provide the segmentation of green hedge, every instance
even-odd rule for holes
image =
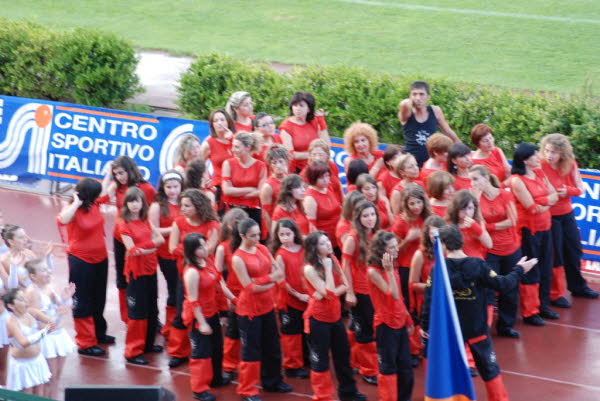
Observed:
[[[198,57],[181,79],[179,88],[181,109],[193,118],[206,119],[212,109],[224,107],[229,95],[242,89],[250,92],[255,102],[255,110],[283,117],[287,115],[289,98],[296,90],[307,90],[315,95],[318,107],[328,111],[328,125],[332,135],[341,136],[345,128],[357,120],[368,122],[378,130],[381,142],[402,143],[401,129],[397,119],[397,107],[400,100],[408,96],[409,84],[418,76],[393,76],[340,66],[298,68],[283,74],[276,73],[269,66],[232,58],[222,54],[210,54]],[[558,132],[570,135],[580,167],[600,168],[600,102],[588,95],[537,94],[439,79],[425,79],[432,85],[431,102],[442,107],[450,125],[466,144],[470,144],[468,135],[473,125],[483,122],[494,128],[497,143],[510,157],[516,144],[525,141],[536,142],[547,133]]]
[[[54,31],[32,22],[15,22],[0,18],[0,93],[7,95],[48,99],[59,101],[66,101],[95,106],[118,106],[141,90],[135,70],[137,61],[133,47],[127,42],[120,39],[113,35],[86,29],[78,29],[71,31]]]

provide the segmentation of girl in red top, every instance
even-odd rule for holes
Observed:
[[[224,209],[221,201],[222,191],[221,183],[222,181],[222,166],[223,162],[232,157],[232,144],[233,136],[236,130],[234,122],[228,113],[222,109],[218,109],[211,112],[208,119],[210,136],[202,143],[202,157],[205,161],[210,160],[212,167],[212,185],[214,185],[216,192],[216,201],[219,213],[220,214],[224,213]]]
[[[176,295],[176,301],[177,311],[171,325],[167,350],[171,358],[169,362],[169,367],[176,367],[187,361],[190,351],[190,345],[187,336],[187,329],[181,318],[181,307],[183,300],[183,284],[181,280],[181,276],[183,269],[183,240],[188,233],[195,232],[202,234],[207,240],[207,247],[211,258],[218,243],[219,233],[219,222],[209,199],[199,189],[187,189],[180,195],[179,204],[181,214],[174,219],[169,238],[169,250],[177,259],[177,266],[179,274]]]
[[[452,175],[445,171],[436,171],[429,176],[426,183],[427,191],[430,196],[430,203],[432,211],[435,215],[445,218],[447,208],[455,192],[453,185],[455,180]]]
[[[362,174],[357,178],[356,185],[358,191],[365,195],[366,200],[375,204],[379,215],[380,225],[381,229],[388,229],[393,221],[393,217],[388,199],[380,195],[376,180],[369,174]]]
[[[172,225],[174,218],[180,214],[178,199],[183,187],[183,178],[181,174],[174,170],[170,170],[165,173],[159,178],[158,185],[158,191],[154,201],[150,206],[148,213],[149,220],[152,224],[161,234],[165,238],[165,242],[157,249],[158,263],[165,279],[167,286],[168,294],[166,302],[166,314],[165,323],[161,331],[164,338],[168,339],[171,323],[175,316],[176,312],[176,292],[178,276],[176,257],[169,252],[168,243],[168,239],[172,229]]]
[[[277,144],[282,144],[282,140],[280,135],[275,133],[275,124],[272,117],[266,113],[261,112],[256,115],[256,117],[252,122],[252,126],[255,132],[261,135],[260,141],[259,152],[254,157],[261,161],[265,162],[267,153],[271,146]]]
[[[339,169],[336,163],[330,159],[330,148],[327,142],[321,139],[315,139],[310,143],[308,151],[308,163],[306,167],[300,171],[299,175],[307,182],[308,182],[306,175],[308,165],[318,161],[325,163],[330,167],[330,189],[335,192],[340,202],[342,202],[344,196],[342,186],[339,175]]]
[[[485,259],[488,249],[492,248],[492,241],[490,236],[485,227],[479,213],[479,205],[477,199],[467,190],[459,190],[455,195],[449,205],[447,212],[447,218],[449,223],[458,226],[464,239],[463,250],[467,256],[476,257]]]
[[[456,191],[463,189],[470,189],[471,183],[468,174],[468,169],[472,166],[471,157],[471,151],[467,146],[462,143],[455,143],[449,148],[448,155],[448,171],[455,179],[453,186]]]
[[[335,241],[335,229],[341,213],[341,204],[336,195],[329,186],[330,178],[330,171],[329,166],[321,162],[316,162],[308,166],[307,172],[307,176],[309,187],[305,194],[304,203],[304,208],[311,227],[311,231],[320,230],[326,232],[332,241]],[[336,243],[337,252],[339,253],[338,245]]]
[[[233,254],[231,250],[230,243],[236,227],[239,222],[248,218],[247,213],[238,208],[233,208],[224,215],[222,220],[220,238],[220,242],[215,251],[215,266],[217,270],[226,280],[226,286],[235,298],[241,293],[242,287],[232,267],[232,258]],[[240,336],[238,324],[238,318],[235,312],[235,299],[234,303],[229,303],[223,350],[223,363],[224,377],[228,380],[232,380],[238,367],[240,360]]]
[[[494,138],[492,128],[484,124],[477,124],[472,128],[470,135],[471,141],[477,150],[472,153],[471,159],[473,164],[486,166],[492,175],[493,173],[503,185],[509,185],[507,180],[510,175],[511,168],[502,150],[494,145]]]
[[[185,188],[193,188],[201,190],[201,192],[209,198],[214,209],[217,211],[217,207],[215,195],[210,186],[212,185],[208,173],[204,159],[198,157],[187,162],[184,184]]]
[[[400,174],[397,170],[397,164],[399,160],[404,153],[401,147],[397,145],[390,145],[385,150],[382,158],[385,169],[382,169],[378,179],[378,185],[380,192],[390,200],[393,187],[399,182],[400,182],[402,178]]]
[[[66,226],[68,241],[68,248],[69,282],[75,283],[75,289],[73,310],[74,326],[76,333],[75,338],[79,353],[84,355],[99,356],[104,354],[105,350],[99,347],[97,343],[114,343],[114,337],[106,334],[107,325],[103,315],[106,299],[106,289],[108,273],[108,263],[104,229],[104,218],[96,201],[102,190],[101,183],[91,178],[84,178],[76,184],[73,194],[73,201],[68,205],[64,207],[57,217],[59,224]]]
[[[346,302],[352,306],[352,325],[356,343],[351,352],[356,355],[359,371],[365,381],[370,384],[377,384],[377,358],[373,328],[373,306],[369,294],[367,274],[367,252],[370,240],[379,227],[379,216],[374,204],[366,200],[358,203],[353,211],[352,229],[345,239],[343,245],[342,267],[347,279],[348,285],[346,297]]]
[[[303,202],[306,189],[306,185],[300,176],[294,174],[290,174],[282,181],[272,219],[271,231],[273,232],[275,227],[275,223],[284,218],[288,218],[295,222],[303,237],[309,234],[309,223],[304,211]]]
[[[347,169],[349,162],[353,159],[361,159],[367,164],[370,174],[374,177],[378,177],[379,172],[383,167],[383,151],[378,149],[378,135],[376,131],[370,124],[359,122],[354,122],[344,133],[344,140],[345,148],[349,155],[344,162],[344,168]]]
[[[335,237],[338,243],[343,245],[344,241],[346,237],[350,231],[352,226],[352,218],[355,207],[357,203],[366,199],[364,195],[358,191],[355,190],[348,193],[345,197],[342,206],[342,213],[336,225]]]
[[[283,273],[265,246],[260,244],[260,228],[256,221],[250,218],[241,221],[236,227],[237,235],[233,236],[230,246],[233,252],[232,266],[243,288],[239,296],[239,300],[236,308],[240,333],[243,339],[241,352],[242,358],[239,370],[239,384],[236,392],[243,397],[254,397],[258,396],[257,384],[262,377],[262,386],[265,391],[285,393],[293,389],[282,380],[280,344],[274,308],[273,289],[283,278]]]
[[[104,178],[103,185],[103,195],[98,199],[98,203],[106,203],[109,199],[114,198],[117,210],[121,210],[123,206],[123,199],[128,188],[133,187],[139,187],[143,192],[148,203],[153,202],[156,192],[153,186],[144,180],[138,167],[134,161],[128,156],[119,156],[105,168],[107,172]],[[116,284],[119,294],[119,303],[121,318],[123,322],[127,322],[127,308],[126,293],[127,282],[123,272],[125,261],[125,255],[126,251],[115,224],[113,232],[113,246],[116,274]]]
[[[234,157],[227,160],[223,163],[223,168],[222,172],[223,176],[223,200],[228,208],[238,207],[246,211],[248,215],[260,224],[261,222],[261,212],[259,194],[259,190],[265,181],[267,176],[266,167],[264,163],[252,157],[252,154],[256,152],[258,148],[258,142],[256,137],[252,134],[244,132],[237,133],[233,141],[232,149]]]
[[[268,234],[271,230],[272,223],[272,216],[283,179],[288,175],[289,154],[283,146],[274,144],[270,147],[266,154],[266,162],[270,171],[270,175],[265,181],[260,189],[260,198],[261,206],[263,211],[262,216],[263,219],[261,229],[263,235],[263,239],[267,239]]]
[[[405,154],[398,159],[397,168],[398,173],[402,179],[393,188],[391,193],[390,202],[394,215],[400,214],[402,210],[401,201],[401,193],[404,187],[410,183],[414,183],[424,188],[423,182],[419,180],[420,173],[419,172],[419,168],[416,160],[412,154]]]
[[[569,307],[570,303],[564,298],[565,288],[565,272],[567,286],[573,296],[593,299],[598,298],[599,293],[590,289],[581,274],[580,269],[582,251],[580,235],[573,213],[573,208],[570,198],[583,195],[583,185],[573,153],[571,145],[567,137],[561,134],[549,134],[542,139],[541,146],[541,166],[548,179],[557,192],[559,200],[549,209],[552,216],[552,230],[554,249],[552,284],[550,295],[552,304],[559,307]]]
[[[492,240],[492,246],[485,257],[486,261],[497,274],[505,275],[510,273],[522,256],[519,237],[516,229],[517,219],[516,208],[513,196],[510,192],[501,189],[501,185],[498,179],[490,173],[486,166],[476,165],[470,168],[469,173],[473,190],[481,194],[479,198],[479,205],[486,229],[489,233]],[[513,338],[518,338],[520,334],[513,328],[516,320],[518,303],[518,288],[498,294],[498,319],[496,325],[498,335]],[[488,295],[488,305],[495,305],[495,291],[490,291]]]
[[[180,173],[182,175],[184,175],[186,170],[186,166],[190,160],[194,159],[201,156],[201,145],[199,139],[195,135],[191,134],[185,134],[180,140],[179,145],[176,152],[173,169]]]
[[[283,356],[283,366],[287,377],[306,378],[310,375],[303,369],[304,363],[304,354],[308,352],[303,352],[303,313],[306,309],[309,298],[303,283],[303,276],[304,254],[302,236],[297,225],[290,219],[285,218],[278,221],[275,226],[271,250],[274,254],[277,262],[282,268],[284,275],[284,280],[280,286],[279,292],[278,307],[281,335],[281,341]]]
[[[325,113],[323,109],[315,110],[315,99],[311,93],[303,91],[294,93],[289,103],[289,116],[279,127],[281,137],[284,145],[290,153],[294,161],[290,167],[290,172],[300,172],[307,164],[309,146],[312,141],[319,138],[324,140],[328,144],[331,142],[325,119]]]
[[[322,401],[329,401],[334,399],[334,390],[329,365],[329,352],[331,351],[338,383],[338,396],[340,400],[349,401],[361,401],[366,400],[366,396],[358,392],[349,359],[350,349],[341,315],[341,305],[340,298],[348,288],[346,280],[337,260],[333,254],[332,243],[324,231],[317,231],[309,234],[305,240],[305,257],[304,276],[307,282],[307,287],[310,297],[307,309],[303,315],[305,320],[305,330],[309,335],[309,342],[311,353],[310,363],[311,367],[310,379],[314,394],[313,400]]]
[[[237,91],[230,96],[225,107],[226,112],[231,116],[235,124],[235,132],[252,132],[253,128],[252,126],[254,118],[253,111],[253,102],[249,92]]]
[[[185,324],[191,328],[189,336],[192,347],[190,362],[190,382],[194,398],[204,401],[213,401],[217,398],[209,390],[213,377],[222,377],[223,340],[216,298],[216,289],[220,278],[214,267],[210,266],[206,241],[203,235],[196,233],[189,233],[183,241],[185,264],[183,275],[185,294],[182,317]]]
[[[523,276],[519,287],[520,292],[521,312],[527,325],[542,326],[546,323],[543,319],[558,319],[560,315],[549,308],[550,302],[549,296],[552,271],[552,243],[550,207],[557,202],[558,196],[554,188],[550,183],[541,169],[537,149],[534,145],[527,143],[521,143],[514,152],[511,182],[511,189],[517,201],[518,225],[521,229],[522,249],[523,254],[529,258],[534,257],[539,260],[538,264]]]
[[[123,243],[127,250],[124,273],[128,283],[127,288],[128,312],[127,329],[124,354],[128,362],[145,366],[148,362],[143,356],[143,352],[161,352],[164,347],[154,344],[158,316],[157,299],[157,262],[156,249],[164,242],[164,238],[148,220],[148,207],[143,190],[133,187],[128,189],[123,200],[118,227]]]
[[[430,158],[425,162],[421,168],[420,174],[420,178],[422,182],[426,183],[429,176],[436,171],[447,171],[448,150],[453,143],[452,139],[441,133],[435,133],[428,138],[426,145],[427,150]]]
[[[368,275],[369,281],[369,288],[374,309],[374,323],[376,335],[377,352],[380,370],[378,376],[378,393],[381,401],[410,400],[414,381],[409,346],[408,336],[412,334],[414,330],[411,318],[406,308],[400,289],[400,281],[398,273],[394,266],[394,261],[398,255],[398,241],[392,233],[385,231],[377,231],[370,246]]]

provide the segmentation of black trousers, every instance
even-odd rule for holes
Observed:
[[[379,361],[379,368],[380,374],[385,375],[397,374],[397,382],[398,400],[410,400],[414,383],[413,368],[412,370],[408,335],[406,327],[395,329],[391,328],[385,324],[379,324],[376,329],[377,352]]]
[[[469,339],[467,342],[471,351],[477,368],[483,380],[488,381],[492,380],[500,374],[500,369],[496,360],[496,356],[489,333],[484,338],[477,342],[471,343]]]
[[[552,273],[552,247],[553,249],[552,235],[550,230],[536,232],[533,236],[527,228],[522,228],[522,253],[529,258],[538,258],[538,264],[522,277],[521,283],[526,284],[540,284],[539,288],[540,308],[548,308],[550,304],[549,296]]]
[[[176,293],[177,289],[178,273],[177,264],[176,260],[170,259],[164,259],[159,257],[158,261],[161,272],[162,272],[167,284],[168,293],[167,298],[166,305],[171,306],[176,306]]]
[[[241,344],[241,359],[245,362],[261,362],[261,381],[263,387],[272,388],[279,384],[283,380],[281,372],[282,358],[277,323],[274,310],[272,310],[268,313],[250,318],[246,316],[238,316],[238,321]]]
[[[208,335],[202,335],[197,328],[196,320],[192,324],[192,329],[189,334],[191,349],[191,353],[190,357],[193,359],[201,359],[212,358],[213,379],[212,384],[221,384],[222,378],[223,344],[223,337],[218,313],[205,319],[212,329],[212,334]]]
[[[140,276],[134,279],[132,275],[126,289],[128,312],[128,318],[136,320],[147,319],[148,323],[146,337],[146,348],[154,345],[157,327],[158,312],[157,301],[157,274]]]
[[[355,334],[356,342],[363,344],[375,341],[374,334],[373,323],[374,309],[369,295],[356,293],[356,297],[357,301],[356,305],[351,308],[352,316],[352,327]]]
[[[279,317],[280,329],[282,334],[290,335],[294,335],[303,334],[303,311],[294,308],[288,305],[286,310],[281,309],[278,311]]]
[[[126,252],[126,249],[122,242],[114,238],[113,239],[113,247],[115,263],[116,279],[116,285],[118,289],[127,289],[127,281],[124,272]]]
[[[506,292],[501,292],[498,296],[498,313],[497,328],[501,330],[513,327],[516,321],[518,306],[518,285],[511,290]],[[520,247],[513,254],[502,256],[488,253],[486,257],[486,261],[495,272],[500,275],[505,275],[511,273],[522,255]],[[496,298],[495,291],[490,289],[488,292],[488,305],[494,305]]]
[[[173,320],[172,325],[174,328],[183,330],[187,328],[182,319],[183,304],[185,296],[184,287],[182,278],[178,275],[176,290],[176,314]]]
[[[231,339],[236,340],[240,339],[239,327],[238,322],[239,316],[233,311],[227,311],[227,326],[225,330],[225,336]]]
[[[573,212],[566,214],[552,217],[552,225],[551,229],[554,247],[553,267],[564,266],[565,274],[567,283],[567,287],[570,292],[581,292],[587,287],[587,283],[581,274],[581,266],[582,250],[580,233]]]
[[[72,313],[74,318],[82,318],[93,317],[95,328],[95,333],[97,338],[103,337],[106,333],[107,327],[107,323],[103,315],[106,301],[106,293],[108,273],[108,258],[102,261],[94,264],[86,262],[69,253],[68,257],[69,275],[69,282],[73,282],[76,286],[75,293],[73,296],[73,306]]]
[[[410,267],[398,267],[400,282],[401,290],[403,297],[407,310],[410,310],[410,304],[409,283],[409,279]]]
[[[261,226],[262,213],[260,208],[253,208],[245,206],[232,204],[228,204],[227,207],[228,210],[232,208],[238,208],[244,211],[248,214],[249,218],[253,219],[255,221]]]
[[[309,340],[311,369],[316,372],[324,372],[329,370],[329,351],[331,351],[332,358],[335,371],[338,382],[338,394],[343,395],[356,393],[357,389],[349,359],[350,349],[345,327],[341,319],[334,323],[328,323],[319,321],[311,317],[309,320],[310,328]]]

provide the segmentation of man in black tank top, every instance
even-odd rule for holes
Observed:
[[[448,124],[440,107],[432,105],[428,105],[429,97],[429,85],[423,81],[416,81],[411,84],[409,98],[402,100],[399,105],[398,117],[403,128],[405,147],[406,151],[415,157],[420,168],[429,157],[426,147],[427,139],[434,133],[440,131],[449,137],[455,142],[461,142],[458,137]]]

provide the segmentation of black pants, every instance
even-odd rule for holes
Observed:
[[[516,319],[518,307],[518,286],[509,291],[499,293],[498,298],[498,318],[496,327],[501,331],[514,326]],[[522,255],[520,247],[513,254],[502,256],[488,253],[486,257],[486,261],[495,272],[500,275],[506,275],[512,272],[517,263],[520,259]],[[488,292],[488,305],[494,305],[496,298],[495,291],[490,289]]]
[[[261,209],[259,208],[253,208],[241,205],[229,204],[228,203],[227,208],[228,210],[232,208],[238,208],[246,212],[250,218],[257,222],[258,223],[260,228],[262,223],[261,219],[262,219]]]
[[[213,375],[212,386],[221,384],[222,380],[223,343],[223,337],[218,313],[205,319],[212,329],[212,334],[208,335],[202,335],[197,328],[196,320],[192,324],[193,329],[190,331],[189,336],[191,347],[191,359],[202,359],[211,358],[212,362]]]
[[[409,283],[409,279],[410,267],[397,267],[399,273],[400,283],[400,288],[407,310],[410,310],[410,304]]]
[[[526,284],[535,284],[539,283],[539,288],[540,308],[548,308],[550,304],[549,296],[552,273],[552,251],[553,245],[551,231],[549,230],[536,232],[534,236],[527,228],[522,228],[522,253],[529,258],[538,258],[538,264],[522,277],[521,283]]]
[[[500,373],[499,365],[497,364],[496,357],[491,339],[488,333],[483,340],[474,343],[468,342],[469,347],[471,351],[477,368],[483,380],[487,382],[497,377]]]
[[[147,319],[148,323],[146,337],[146,347],[150,347],[154,345],[157,326],[158,313],[157,300],[157,274],[140,276],[134,279],[132,275],[126,289],[128,312],[128,318],[136,320]]]
[[[281,370],[282,360],[278,329],[274,309],[268,313],[250,318],[246,316],[238,316],[238,320],[241,343],[241,359],[245,362],[261,362],[261,381],[263,387],[272,388],[279,384],[282,380]]]
[[[167,307],[168,306],[176,307],[176,293],[177,289],[178,273],[177,264],[176,260],[170,259],[164,259],[159,257],[158,260],[159,265],[167,284],[168,293],[166,303]]]
[[[69,253],[68,257],[69,273],[69,282],[73,282],[76,286],[75,293],[73,296],[73,308],[72,313],[74,318],[86,318],[92,316],[95,324],[95,333],[97,338],[103,337],[106,333],[107,327],[107,323],[103,315],[106,301],[106,294],[108,271],[108,258],[102,261],[94,264],[86,262]]]
[[[225,336],[231,339],[236,340],[240,339],[239,327],[238,322],[239,316],[233,311],[227,311],[227,321],[228,323],[225,332]]]
[[[280,328],[281,334],[288,335],[302,335],[303,353],[305,364],[309,360],[308,351],[308,336],[304,332],[304,328],[303,311],[299,310],[287,305],[287,310],[283,310],[281,309],[278,311]]]
[[[182,319],[183,304],[185,296],[184,287],[182,278],[178,275],[176,290],[176,314],[172,322],[172,326],[176,328],[182,330],[187,328]]]
[[[551,229],[554,247],[554,252],[553,267],[564,266],[565,274],[567,283],[567,287],[570,292],[581,292],[588,286],[581,274],[581,266],[582,250],[580,234],[573,212],[566,214],[552,217],[552,225]]]
[[[409,347],[409,341],[406,327],[395,329],[391,328],[385,324],[379,324],[376,329],[377,352],[379,361],[379,368],[380,374],[385,375],[397,374],[397,382],[398,400],[410,400],[414,383],[414,378]]]
[[[126,278],[124,274],[125,261],[126,253],[126,249],[122,242],[114,238],[113,239],[113,247],[115,264],[116,278],[116,285],[118,289],[127,289],[127,283]]]
[[[363,344],[375,341],[373,326],[373,321],[374,309],[369,295],[356,293],[357,304],[351,308],[352,316],[352,327],[355,334],[356,342]]]
[[[336,375],[338,382],[338,394],[343,395],[356,393],[357,389],[349,359],[350,349],[345,327],[341,319],[334,323],[328,323],[319,321],[311,317],[309,321],[310,327],[309,341],[311,369],[316,372],[324,372],[329,370],[329,351],[331,350],[332,357]]]

